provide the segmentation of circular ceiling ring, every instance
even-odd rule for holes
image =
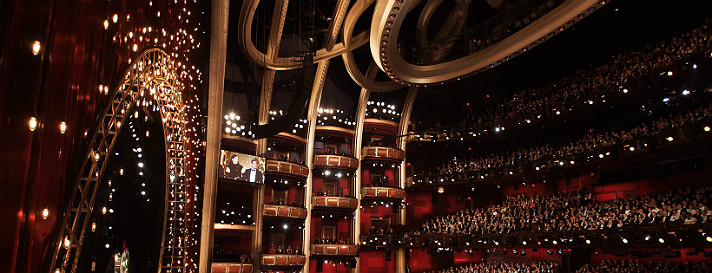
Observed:
[[[372,92],[389,92],[403,88],[404,86],[393,81],[379,82],[369,79],[362,73],[358,67],[351,51],[346,51],[341,55],[343,59],[344,65],[351,78],[360,86]],[[358,20],[364,12],[375,0],[359,0],[354,5],[347,15],[344,21],[342,36],[342,43],[348,48],[352,48],[352,46],[357,41],[352,41],[352,34]],[[354,46],[355,49],[359,46]]]
[[[259,4],[260,0],[247,0],[243,2],[238,22],[239,44],[241,49],[250,60],[255,63],[260,64],[267,68],[275,70],[288,70],[301,68],[302,64],[299,56],[268,58],[265,53],[256,48],[252,40],[252,24],[255,15],[256,9]],[[343,42],[337,44],[330,50],[323,48],[317,50],[314,60],[316,62],[333,58],[363,45],[367,43],[369,38],[369,30],[352,37],[351,47],[347,47]]]
[[[398,33],[406,15],[417,3],[409,0],[400,1],[378,0],[376,6],[371,25],[370,45],[372,56],[379,68],[395,81],[409,85],[426,86],[461,78],[493,67],[522,53],[561,32],[603,5],[607,1],[597,0],[568,0],[523,29],[504,39],[484,49],[452,61],[431,65],[418,65],[407,62],[400,54],[398,46]]]

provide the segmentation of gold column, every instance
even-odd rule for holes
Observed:
[[[317,62],[317,68],[311,94],[307,118],[309,122],[307,140],[305,163],[309,167],[310,171],[306,181],[306,185],[304,197],[307,214],[303,231],[303,250],[308,260],[310,253],[311,214],[312,206],[312,191],[314,151],[314,145],[317,120],[317,115],[320,104],[324,82],[328,71],[330,60],[328,59]],[[330,51],[333,48],[349,4],[349,0],[338,0],[334,13],[334,19],[330,24],[329,31],[330,35],[327,38],[325,48]],[[309,259],[303,268],[301,272],[309,272]]]
[[[215,206],[217,194],[218,167],[220,149],[223,94],[227,47],[227,37],[229,6],[229,0],[214,0],[212,4],[211,36],[209,78],[208,110],[207,123],[205,176],[201,228],[201,235],[199,263],[199,273],[207,273],[211,271],[212,254],[213,250]]]
[[[263,240],[262,235],[264,203],[264,197],[265,189],[264,185],[260,185],[255,191],[253,201],[253,207],[256,208],[254,217],[255,221],[255,229],[252,239],[252,255],[255,262],[254,272],[260,272],[262,244]],[[276,58],[278,54],[280,46],[289,0],[278,0],[275,4],[272,17],[270,33],[266,53],[266,58]],[[263,125],[269,123],[269,114],[273,90],[274,79],[276,71],[268,68],[264,73],[262,82],[260,102],[258,116],[258,124]],[[267,138],[258,139],[257,146],[257,155],[264,155],[267,150]]]
[[[398,130],[397,136],[404,136],[398,139],[399,148],[405,152],[408,138],[404,137],[408,132],[408,126],[415,98],[417,94],[418,88],[412,86],[408,91],[404,105]],[[396,273],[405,273],[407,262],[405,258],[405,253],[406,249],[402,247],[396,249],[394,260],[395,270]],[[399,187],[406,189],[406,159],[405,156],[399,167]],[[406,225],[406,214],[404,208],[398,211],[396,218],[396,223],[399,225]],[[407,194],[406,196],[406,202],[407,200]]]

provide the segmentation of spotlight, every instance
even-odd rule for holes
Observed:
[[[688,90],[684,90],[681,92],[683,93],[681,94],[686,96],[690,94],[690,91]]]
[[[706,241],[710,243],[712,243],[712,236],[706,236]]]
[[[625,244],[627,244],[629,242],[626,238],[622,238],[622,242]]]
[[[591,244],[591,243],[590,239],[586,239],[585,242],[587,244]]]
[[[703,128],[705,132],[709,132],[710,130],[710,126],[706,126]]]
[[[644,238],[645,241],[649,241],[651,237],[650,235],[646,235]]]
[[[657,240],[662,244],[665,243],[664,237],[663,239],[662,237]]]

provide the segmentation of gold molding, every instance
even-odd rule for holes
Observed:
[[[329,196],[312,196],[312,204],[313,208],[338,208],[345,209],[354,210],[358,207],[359,203],[358,204],[358,199],[351,197]]]
[[[307,263],[307,259],[305,255],[295,254],[262,254],[261,263],[262,267],[300,267]]]
[[[297,219],[302,219],[300,220],[306,219],[307,215],[307,210],[304,208],[281,205],[264,204],[263,217],[275,217]]]

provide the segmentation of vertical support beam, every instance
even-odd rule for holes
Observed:
[[[354,138],[354,157],[358,159],[358,167],[354,177],[354,187],[355,197],[358,201],[359,205],[352,220],[350,227],[352,236],[351,240],[356,245],[360,245],[361,200],[362,154],[363,131],[365,116],[370,95],[370,91],[366,88],[362,88],[357,105],[357,108],[355,120],[356,124]],[[370,80],[374,80],[378,70],[378,68],[375,63],[371,62],[368,69],[366,77]],[[351,272],[356,273],[360,271],[360,260],[357,256],[356,268],[352,268]]]
[[[306,158],[305,162],[309,169],[309,174],[307,178],[304,196],[305,200],[305,206],[307,210],[307,215],[302,235],[303,250],[308,262],[302,267],[302,272],[309,272],[310,241],[311,227],[312,193],[314,150],[314,145],[318,111],[320,104],[324,82],[326,77],[330,61],[329,59],[317,62],[317,68],[311,94],[307,116],[308,126],[306,152]],[[335,9],[333,19],[329,27],[329,35],[326,41],[325,48],[328,50],[332,49],[334,45],[339,32],[349,4],[350,0],[339,0]]]
[[[265,189],[264,185],[260,185],[255,191],[253,200],[255,227],[252,239],[252,260],[255,261],[255,272],[260,272],[262,246],[264,198]],[[275,4],[272,18],[270,31],[266,53],[266,57],[272,59],[276,58],[278,54],[288,7],[289,0],[278,0]],[[258,124],[263,125],[269,123],[269,114],[276,71],[268,68],[264,73],[262,83],[259,109],[258,116]],[[267,150],[267,138],[258,139],[256,153],[263,156]]]
[[[224,80],[227,49],[227,37],[229,13],[229,0],[213,0],[212,5],[211,36],[209,78],[208,111],[207,119],[208,121],[206,143],[205,181],[203,189],[204,193],[203,200],[199,264],[199,273],[211,273],[211,266],[213,249],[215,208],[216,203],[220,145]]]
[[[401,136],[398,140],[399,148],[405,152],[408,139],[409,138],[404,136],[408,133],[408,123],[409,125],[414,102],[417,95],[418,88],[412,87],[408,89],[399,125],[397,136]],[[395,273],[405,273],[406,271],[407,262],[405,258],[405,253],[406,249],[402,247],[398,247],[394,256]],[[405,189],[406,187],[406,159],[404,156],[404,160],[400,163],[399,170],[399,187]],[[404,209],[400,209],[396,216],[396,221],[397,225],[406,225],[406,214]]]

